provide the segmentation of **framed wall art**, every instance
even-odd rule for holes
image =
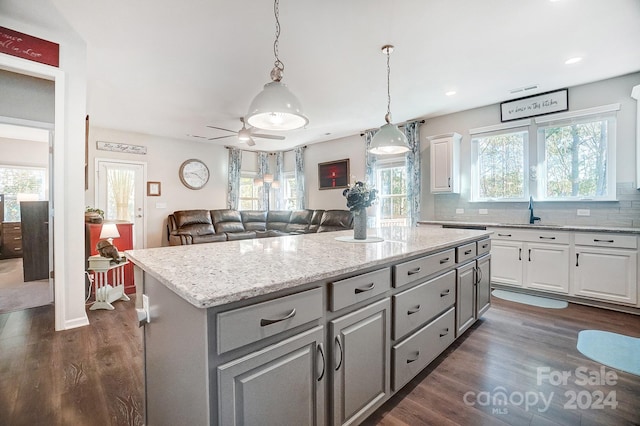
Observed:
[[[330,189],[347,188],[349,181],[349,158],[335,161],[320,163],[318,165],[318,174],[319,190]]]
[[[569,110],[568,97],[568,88],[558,90],[539,94],[517,99],[503,102],[500,104],[501,114],[501,122],[504,122],[532,117]]]
[[[161,194],[161,183],[159,182],[154,182],[151,181],[147,182],[147,196],[160,196]]]

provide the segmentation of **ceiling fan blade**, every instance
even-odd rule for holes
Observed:
[[[251,138],[249,138],[246,143],[247,143],[248,146],[253,146],[255,145],[255,141]]]
[[[227,138],[235,136],[236,135],[228,135],[226,136],[222,136],[218,137],[208,138],[208,140],[215,140]]]
[[[237,133],[237,131],[233,130],[231,130],[214,126],[211,126],[207,125],[206,127],[207,127],[220,130],[231,132],[233,133]]]
[[[188,134],[187,136],[195,138],[199,138],[206,139],[208,138],[205,136],[196,135]]]
[[[260,138],[276,140],[284,140],[285,138],[285,136],[276,135],[258,134],[253,134],[250,136]]]

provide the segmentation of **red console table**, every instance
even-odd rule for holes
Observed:
[[[128,222],[116,223],[120,237],[112,239],[114,245],[121,253],[126,250],[133,249],[133,224]],[[97,255],[96,245],[99,240],[99,236],[102,228],[102,224],[98,224],[86,223],[85,234],[85,240],[86,244],[85,251],[85,260],[93,255]],[[135,294],[135,288],[133,266],[132,262],[123,266],[124,272],[124,286],[125,294]],[[88,268],[88,263],[85,268]]]

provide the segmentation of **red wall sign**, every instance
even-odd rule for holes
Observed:
[[[41,63],[57,67],[59,66],[59,45],[55,43],[25,34],[2,27],[0,27],[0,52]]]

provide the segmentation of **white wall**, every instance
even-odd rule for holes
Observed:
[[[48,147],[47,143],[33,141],[19,140],[0,137],[0,164],[7,165],[27,166],[36,167],[43,167],[48,168]]]

